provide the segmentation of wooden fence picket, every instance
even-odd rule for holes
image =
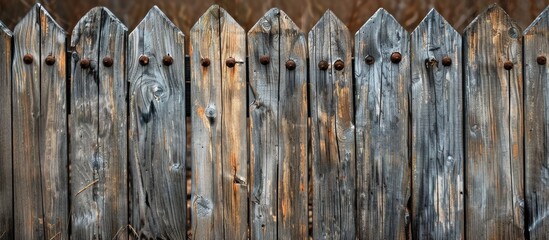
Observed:
[[[463,37],[466,110],[465,115],[465,173],[466,239],[524,239],[523,216],[524,201],[523,180],[523,107],[522,52],[522,31],[498,5],[492,5],[472,22],[466,29]]]
[[[548,144],[549,140],[548,128],[549,120],[549,88],[548,84],[549,78],[549,68],[547,62],[549,55],[549,8],[546,8],[525,31],[524,36],[524,70],[525,92],[524,100],[525,102],[525,160],[525,186],[527,229],[530,239],[549,239],[549,220],[547,217],[549,214],[549,188],[547,188],[549,173],[549,148]]]
[[[307,117],[306,44],[305,35],[286,14],[278,9],[270,9],[248,33],[249,73],[251,94],[250,117],[250,147],[250,231],[253,239],[304,239],[308,236],[307,188],[308,138]]]
[[[355,161],[355,129],[353,121],[353,112],[352,60],[351,55],[352,46],[350,33],[347,28],[331,11],[327,11],[309,33],[308,41],[309,55],[310,92],[312,167],[311,179],[313,186],[312,200],[313,208],[313,239],[354,239],[356,234],[355,221],[356,215],[355,208],[355,178],[356,174]]]
[[[192,143],[193,169],[193,196],[191,200],[192,228],[192,237],[198,239],[245,239],[248,235],[248,180],[247,126],[246,113],[246,33],[227,12],[216,4],[208,9],[191,30],[191,44],[190,48],[191,66]]]
[[[128,212],[127,175],[127,108],[126,103],[127,81],[124,73],[127,29],[107,8],[97,7],[88,12],[79,22],[73,31],[71,44],[75,50],[72,55],[71,108],[69,117],[70,127],[70,141],[71,237],[78,239],[90,239],[94,238],[107,239],[127,239]]]
[[[15,28],[14,37],[12,106],[13,118],[13,150],[14,174],[14,203],[15,239],[37,239],[68,238],[68,179],[67,168],[66,75],[66,35],[64,30],[58,26],[48,13],[40,4],[36,4]]]
[[[11,75],[12,39],[12,33],[0,20],[0,110],[0,122],[4,126],[0,128],[0,204],[0,232],[0,239],[14,239],[13,210],[13,186],[12,178],[13,174],[12,155],[12,138],[11,95],[12,82]]]
[[[127,56],[127,74],[130,85],[129,96],[129,111],[130,115],[128,140],[129,148],[129,158],[131,182],[131,210],[130,225],[137,230],[138,238],[147,238],[186,239],[186,171],[185,167],[186,153],[186,144],[184,64],[184,34],[155,6],[148,13],[139,25],[129,34]]]
[[[464,239],[463,224],[464,217],[463,190],[464,175],[463,168],[464,156],[463,139],[462,41],[460,34],[437,12],[433,8],[411,35],[412,99],[412,166],[413,172],[412,216],[413,230],[413,239]]]

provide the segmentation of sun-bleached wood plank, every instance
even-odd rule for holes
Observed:
[[[4,127],[0,128],[0,203],[2,203],[0,206],[0,239],[14,239],[13,206],[13,186],[12,178],[13,174],[12,155],[12,118],[11,109],[12,95],[11,91],[12,81],[11,77],[12,37],[12,33],[0,20],[0,104],[0,122],[4,124]]]

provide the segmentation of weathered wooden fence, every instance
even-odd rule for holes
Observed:
[[[352,38],[346,26],[329,10],[306,36],[282,10],[274,9],[267,12],[247,34],[224,9],[213,5],[191,29],[187,58],[184,34],[155,6],[131,33],[108,9],[96,7],[83,17],[68,37],[41,5],[34,6],[12,32],[0,23],[0,188],[0,239],[307,239],[549,239],[549,85],[549,7],[523,32],[498,5],[490,6],[460,35],[433,9],[410,35],[389,13],[380,8]]]

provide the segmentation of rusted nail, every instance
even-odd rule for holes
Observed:
[[[149,57],[145,56],[146,55],[141,55],[139,58],[139,63],[143,66],[145,66],[149,64]]]
[[[390,58],[392,63],[398,64],[396,63],[398,63],[402,60],[402,56],[401,53],[397,52],[393,52],[395,53],[392,53]]]
[[[369,56],[366,56],[365,60],[366,64],[371,65],[375,62],[375,60],[373,56],[367,55]]]
[[[262,65],[266,65],[270,63],[270,57],[266,55],[262,55],[260,58],[260,62]]]
[[[27,54],[23,56],[23,62],[26,64],[31,64],[33,61],[33,56],[31,54]]]
[[[504,64],[504,69],[509,70],[511,70],[513,67],[513,63],[510,61],[506,61]]]
[[[170,56],[170,55],[166,55],[164,56],[162,61],[165,66],[169,66],[173,64],[173,57]]]
[[[451,66],[452,62],[452,60],[449,56],[445,56],[444,58],[443,56],[442,62],[443,66]]]
[[[90,60],[86,58],[85,58],[81,60],[80,63],[81,68],[86,69],[88,69],[90,66]]]
[[[111,67],[113,64],[113,59],[111,57],[107,56],[108,57],[104,57],[102,63],[103,61],[103,65],[106,67]]]
[[[227,58],[226,62],[226,66],[230,68],[233,68],[235,66],[236,62],[236,60],[232,57],[228,57],[230,58]]]
[[[47,56],[45,60],[45,62],[46,64],[51,66],[51,65],[55,64],[55,57],[50,54],[50,55]]]
[[[540,65],[545,65],[547,62],[547,58],[544,56],[538,56],[537,59],[537,63]]]
[[[338,71],[340,71],[344,69],[344,62],[341,60],[337,60],[334,64],[334,68]]]
[[[204,67],[208,67],[210,64],[210,59],[208,58],[202,58],[201,61],[201,65]]]
[[[288,70],[294,70],[296,68],[296,64],[295,61],[290,59],[290,60],[287,61],[285,65]]]
[[[324,71],[328,69],[329,65],[327,61],[323,60],[321,60],[318,64],[319,69]]]

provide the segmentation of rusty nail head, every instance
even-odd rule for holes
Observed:
[[[202,58],[201,61],[201,65],[204,67],[208,67],[210,64],[210,59],[208,58]]]
[[[373,56],[367,55],[369,56],[366,56],[365,60],[366,64],[371,65],[375,62],[375,60]]]
[[[537,63],[540,65],[545,65],[547,62],[547,58],[544,56],[538,56],[537,59]]]
[[[390,58],[392,63],[398,64],[396,63],[398,63],[402,60],[402,56],[401,53],[397,52],[393,52],[395,53],[392,53]]]
[[[452,64],[452,60],[449,56],[445,56],[444,58],[443,56],[442,62],[443,66],[451,66]]]
[[[106,67],[111,67],[113,64],[113,60],[112,58],[107,56],[108,57],[104,57],[103,60],[103,65]]]
[[[236,62],[236,61],[233,57],[229,57],[226,61],[226,66],[230,68],[233,68],[235,66]]]
[[[270,63],[270,57],[266,55],[262,55],[260,58],[260,62],[262,65],[266,65]]]
[[[45,60],[45,62],[46,64],[51,66],[52,65],[54,64],[56,60],[54,56],[50,54],[50,55],[47,56]]]
[[[506,61],[504,64],[504,69],[509,70],[511,70],[513,67],[513,63],[510,61]]]
[[[340,71],[344,69],[344,62],[341,60],[337,60],[334,64],[334,68],[338,71]]]
[[[327,70],[329,66],[328,62],[324,60],[321,60],[318,64],[319,69],[322,70]]]
[[[141,55],[139,58],[139,63],[143,66],[145,66],[149,64],[149,57],[145,56],[146,55]]]
[[[288,70],[294,70],[296,68],[296,64],[295,61],[290,59],[290,60],[287,61],[285,65]]]
[[[27,54],[23,56],[23,62],[26,64],[31,64],[33,61],[33,56],[31,54]]]
[[[173,57],[172,57],[169,55],[165,55],[163,58],[163,63],[165,66],[169,66],[173,64]]]
[[[86,58],[85,58],[81,60],[80,63],[81,68],[86,69],[88,69],[90,66],[90,60]]]

